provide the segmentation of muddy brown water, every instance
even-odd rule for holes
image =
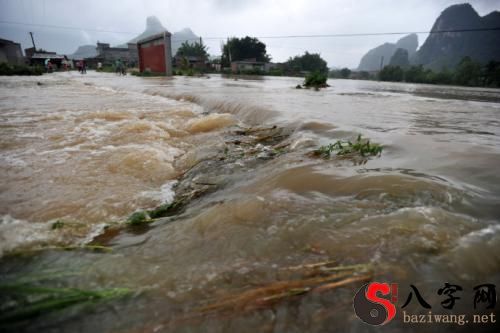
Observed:
[[[355,317],[351,301],[361,282],[323,293],[309,293],[250,311],[235,309],[221,313],[200,313],[197,309],[227,296],[280,280],[280,272],[287,267],[330,260],[339,265],[371,264],[374,280],[400,283],[400,306],[414,283],[433,305],[432,312],[444,313],[437,290],[447,281],[462,285],[466,293],[454,313],[475,314],[469,290],[479,283],[500,283],[500,91],[493,89],[468,88],[340,80],[330,80],[331,87],[320,91],[293,89],[301,80],[297,78],[234,79],[213,75],[207,78],[135,78],[89,72],[87,76],[65,73],[35,77],[5,77],[0,80],[0,254],[0,278],[7,283],[45,271],[72,273],[42,283],[51,286],[89,288],[124,287],[135,291],[132,296],[90,308],[78,306],[32,318],[15,327],[17,331],[126,332],[360,332],[376,330]],[[106,224],[123,222],[132,212],[172,201],[177,178],[198,162],[225,149],[227,131],[235,126],[265,126],[280,125],[291,132],[289,152],[233,172],[220,188],[190,203],[181,214],[154,222],[149,228],[136,231],[127,229],[106,240],[111,252],[49,250],[12,255],[57,244],[85,244],[101,233]],[[340,139],[354,139],[359,134],[385,146],[382,155],[358,166],[348,160],[311,159],[307,152]],[[451,324],[428,326],[403,324],[400,309],[397,318],[386,327],[388,331],[471,330],[471,326]],[[483,324],[473,329],[494,331],[494,324]],[[58,220],[66,224],[58,230],[50,227]],[[415,314],[423,310],[412,304]]]

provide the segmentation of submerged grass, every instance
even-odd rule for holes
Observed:
[[[200,313],[209,313],[223,311],[250,311],[261,308],[266,308],[272,306],[278,302],[284,301],[302,295],[329,291],[341,287],[351,284],[364,281],[368,281],[372,278],[371,265],[367,264],[362,264],[343,266],[335,266],[333,261],[327,261],[323,262],[282,268],[281,271],[289,271],[294,273],[289,278],[281,281],[273,281],[257,287],[243,290],[221,298],[216,302],[197,308]],[[297,278],[298,273],[301,277]]]
[[[142,226],[152,222],[159,218],[170,216],[179,212],[186,203],[192,199],[196,193],[192,193],[192,197],[181,197],[175,200],[169,204],[164,204],[150,210],[134,212],[131,216],[127,219],[126,224],[133,227],[136,226]]]
[[[360,133],[354,143],[350,141],[338,141],[332,144],[322,146],[313,152],[314,155],[327,159],[331,157],[331,156],[335,151],[337,156],[351,156],[360,155],[361,157],[376,156],[380,156],[382,152],[383,148],[380,144],[370,143],[370,140],[363,139]]]
[[[70,277],[77,277],[83,272],[79,271],[64,271],[51,269],[49,270],[43,270],[26,274],[20,277],[16,276],[11,277],[3,276],[3,280],[0,284],[0,332],[4,329],[10,330],[14,330],[24,323],[37,317],[46,315],[69,308],[73,306],[91,306],[121,298],[132,294],[133,290],[126,288],[110,288],[94,290],[81,288],[61,287],[52,287],[55,285],[59,285],[61,280]]]
[[[89,290],[77,288],[59,288],[47,287],[36,285],[34,279],[30,279],[26,281],[19,281],[8,284],[0,284],[0,290],[2,303],[0,309],[0,327],[15,326],[23,321],[28,320],[41,315],[45,315],[50,313],[77,305],[89,305],[96,304],[124,297],[133,293],[129,288],[114,288],[95,290]],[[46,277],[40,279],[45,281]]]

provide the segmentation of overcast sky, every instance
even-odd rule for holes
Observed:
[[[220,54],[221,39],[209,39],[209,37],[299,35],[385,32],[428,31],[441,12],[450,5],[466,1],[442,0],[275,0],[111,0],[87,0],[83,1],[61,0],[0,0],[0,38],[11,39],[22,43],[23,49],[32,45],[27,32],[34,31],[37,47],[65,54],[73,53],[80,44],[95,44],[97,40],[117,44],[125,42],[144,30],[147,16],[155,15],[169,31],[174,32],[189,26],[195,34],[204,37],[211,55]],[[364,52],[385,42],[395,42],[400,36],[317,38],[262,39],[274,61],[285,61],[288,57],[308,51],[320,53],[330,66],[356,68]],[[500,0],[475,0],[469,2],[482,17],[494,10],[500,10]],[[60,29],[5,23],[5,21],[32,24],[40,24],[73,27],[78,29]],[[419,35],[420,46],[427,35]],[[105,30],[113,32],[96,32],[89,29]]]

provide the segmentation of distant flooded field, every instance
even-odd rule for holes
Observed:
[[[0,295],[0,309],[9,331],[154,332],[230,331],[241,332],[371,332],[377,330],[359,321],[352,308],[352,297],[365,281],[392,281],[400,284],[400,303],[405,301],[410,284],[417,285],[437,314],[443,311],[436,290],[448,282],[462,285],[465,291],[481,283],[500,283],[500,90],[345,80],[329,80],[330,87],[319,91],[294,88],[302,78],[228,78],[216,75],[206,77],[142,78],[90,72],[86,75],[60,73],[38,77],[1,77],[0,88],[0,283],[10,285],[26,278],[41,287],[90,289],[119,288],[130,291],[126,296],[92,306],[78,305],[37,316],[20,316],[14,312],[17,299]],[[384,147],[381,155],[362,158],[316,158],[312,151],[340,140],[355,142],[358,135]],[[182,199],[182,208],[139,229],[124,225],[132,213],[178,202]],[[406,326],[399,319],[387,327],[391,332],[422,331],[422,326]],[[88,244],[107,247],[101,253],[83,248],[66,252],[60,248]],[[454,313],[472,313],[471,299],[456,306]],[[441,325],[439,331],[471,331],[471,326]],[[422,311],[416,303],[412,310]]]

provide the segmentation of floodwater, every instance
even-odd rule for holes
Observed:
[[[447,282],[463,286],[463,296],[451,314],[497,313],[473,309],[472,287],[485,283],[500,284],[500,90],[341,80],[329,80],[331,87],[319,91],[294,89],[301,78],[232,79],[215,75],[208,77],[141,78],[92,73],[85,76],[66,72],[34,78],[12,77],[0,79],[0,255],[0,279],[8,283],[49,271],[59,277],[40,282],[43,286],[81,288],[130,288],[134,295],[93,307],[76,306],[30,319],[14,327],[16,331],[89,332],[375,332],[355,316],[351,299],[363,283],[355,283],[323,292],[310,292],[261,306],[234,303],[223,311],[200,311],[203,307],[256,288],[288,279],[283,272],[291,267],[333,261],[337,265],[370,265],[371,280],[399,283],[398,316],[384,328],[391,332],[409,331],[494,330],[495,324],[404,324],[400,308],[415,284],[436,313],[451,313],[439,304],[444,298],[436,292]],[[101,239],[111,252],[36,250],[49,246],[87,243],[104,231],[106,225],[121,224],[133,212],[173,201],[177,179],[197,163],[225,150],[228,132],[235,127],[284,126],[290,132],[288,152],[246,167],[244,159],[223,179],[203,180],[224,184],[188,204],[184,212],[158,221],[137,231],[127,228]],[[322,145],[341,140],[354,140],[358,134],[384,146],[383,154],[359,164],[346,159],[319,160],[307,154]],[[415,299],[405,310],[427,314]],[[56,220],[64,224],[63,228],[52,228]]]

